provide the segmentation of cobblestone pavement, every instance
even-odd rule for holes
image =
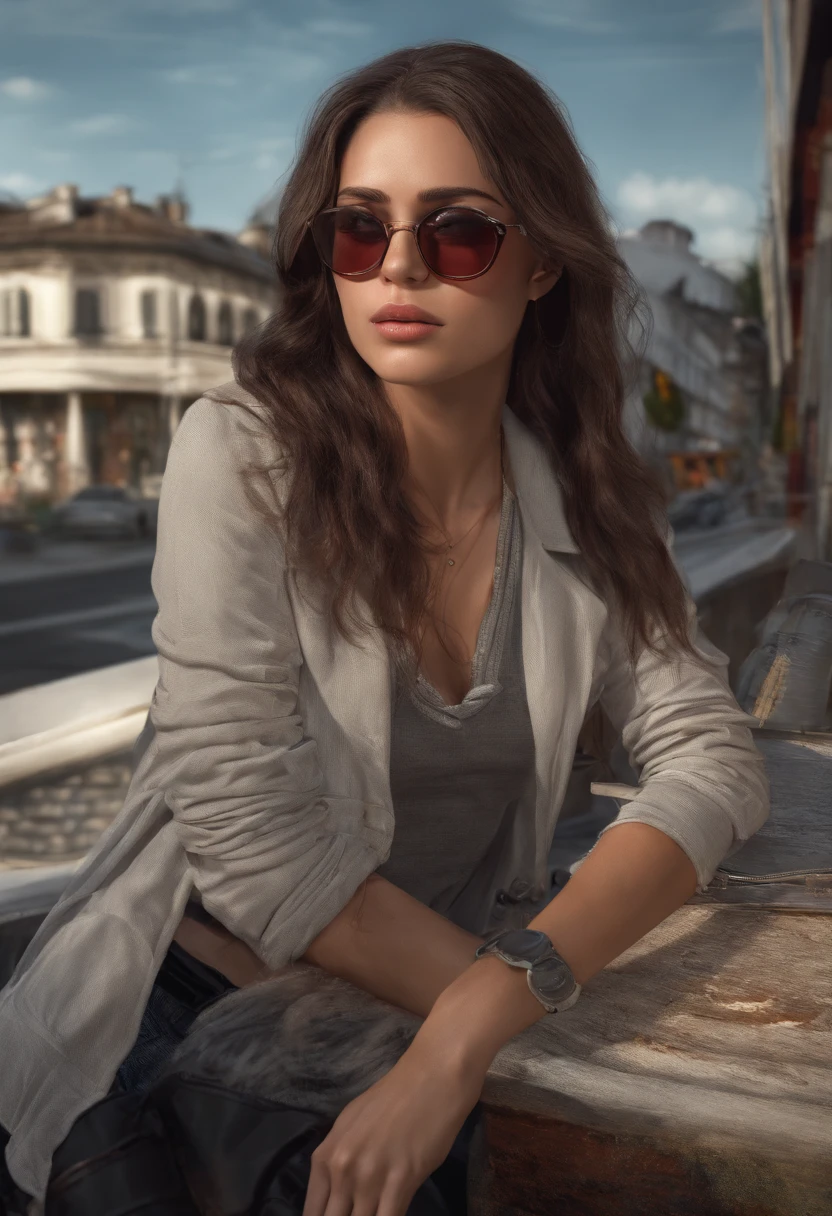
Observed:
[[[132,775],[131,751],[100,760],[81,770],[66,771],[20,783],[0,790],[0,867],[5,869],[62,863],[83,857],[122,808]]]

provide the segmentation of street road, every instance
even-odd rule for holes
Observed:
[[[152,543],[105,543],[77,546],[72,553],[48,552],[43,557],[0,559],[0,694],[155,653],[150,628],[157,609],[149,581],[154,551]]]

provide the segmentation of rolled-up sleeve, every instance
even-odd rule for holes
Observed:
[[[302,658],[289,595],[283,548],[276,527],[259,513],[244,490],[245,463],[265,456],[257,421],[237,407],[202,397],[187,410],[171,444],[161,492],[152,585],[159,609],[151,631],[159,658],[159,679],[151,701],[155,779],[162,787],[204,907],[274,969],[297,957],[344,906],[380,860],[360,831],[361,806],[324,792],[316,742],[305,735],[297,700]]]
[[[736,850],[763,825],[769,815],[769,786],[761,752],[756,748],[750,728],[755,720],[740,708],[730,688],[727,672],[729,658],[710,642],[698,624],[696,605],[687,595],[687,610],[698,659],[686,655],[662,656],[645,649],[634,667],[629,662],[620,631],[611,617],[607,630],[608,665],[600,700],[628,754],[631,766],[639,773],[640,790],[601,834],[625,822],[646,822],[668,835],[684,850],[695,867],[700,891],[708,885],[721,861]]]

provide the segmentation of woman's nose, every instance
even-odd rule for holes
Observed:
[[[417,245],[415,233],[411,228],[397,228],[392,232],[390,242],[381,269],[384,275],[393,280],[402,278],[423,279],[429,272],[423,261]]]

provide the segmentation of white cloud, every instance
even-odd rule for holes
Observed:
[[[167,20],[173,15],[177,18],[221,17],[226,14],[232,15],[245,7],[249,0],[177,0],[174,6],[167,0],[143,0],[140,5],[133,0],[26,0],[15,4],[0,4],[0,26],[8,36],[14,34],[37,37],[119,39],[125,38],[150,40],[161,45],[169,44],[170,35],[167,29],[161,27],[150,34],[145,27],[145,19],[160,14]]]
[[[577,33],[594,34],[607,34],[615,32],[619,29],[619,25],[601,12],[596,0],[535,0],[518,0],[511,13],[532,24],[549,28],[567,29]]]
[[[671,219],[692,229],[695,235],[695,248],[708,258],[725,259],[751,257],[756,239],[757,209],[754,198],[747,192],[729,184],[714,182],[704,177],[682,178],[672,177],[660,178],[644,173],[635,173],[620,182],[617,193],[618,207],[624,219],[639,226],[651,219]]]
[[[31,193],[39,188],[41,183],[25,172],[14,172],[0,176],[0,189],[19,195]]]
[[[368,23],[346,19],[318,19],[307,23],[304,27],[304,31],[314,36],[343,38],[369,37],[375,34],[375,27]]]
[[[257,154],[253,162],[254,168],[260,171],[266,171],[273,170],[286,163],[286,155],[294,146],[294,140],[288,139],[273,148],[265,147]],[[285,155],[280,155],[281,151]]]
[[[686,178],[671,177],[660,179],[645,173],[635,172],[621,182],[618,189],[618,202],[629,212],[649,218],[658,218],[661,211],[670,211],[686,215],[685,222],[703,220],[708,222],[741,216],[752,221],[755,215],[754,199],[746,192],[730,185],[715,183],[704,177]]]
[[[238,158],[241,154],[242,150],[238,144],[220,146],[213,149],[208,152],[208,159],[212,161],[226,161]]]
[[[71,159],[74,154],[67,149],[60,149],[45,148],[34,150],[37,157],[49,163],[63,163]]]
[[[323,56],[313,52],[287,51],[274,58],[276,66],[276,77],[281,83],[290,82],[298,83],[307,81],[330,72],[332,64]]]
[[[742,230],[731,227],[722,227],[707,231],[698,243],[704,256],[711,260],[733,264],[750,260],[753,255],[756,244],[756,233],[752,230]]]
[[[227,72],[212,66],[204,66],[202,67],[183,67],[171,70],[165,73],[166,80],[175,84],[226,87],[234,87],[237,83],[237,77]]]
[[[717,34],[725,34],[754,31],[762,33],[762,0],[734,0],[734,3],[720,6],[711,31]]]
[[[323,18],[318,21],[308,21],[302,29],[305,34],[310,34],[317,38],[370,38],[377,30],[367,21],[340,21],[336,18],[327,19]]]
[[[25,101],[38,101],[50,95],[52,90],[46,83],[26,76],[10,77],[0,82],[0,92],[16,100]]]
[[[105,113],[72,122],[69,127],[72,133],[83,136],[104,136],[121,134],[134,129],[136,125],[134,121],[123,115],[111,113]]]
[[[256,145],[260,151],[284,151],[292,147],[295,142],[295,136],[286,134],[288,135],[276,136],[258,140]]]

